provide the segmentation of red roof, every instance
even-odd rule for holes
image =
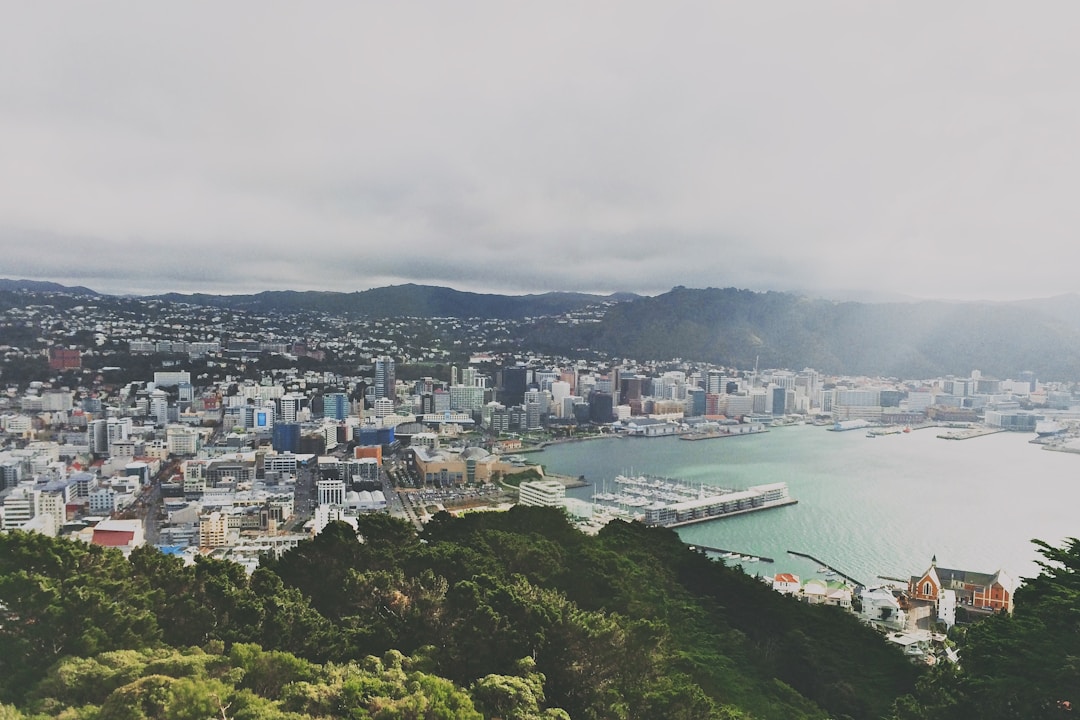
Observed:
[[[129,531],[125,531],[105,530],[95,529],[93,535],[92,544],[110,547],[123,547],[128,545],[133,540],[135,532]]]

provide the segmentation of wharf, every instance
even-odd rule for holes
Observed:
[[[977,427],[979,428],[971,428],[956,430],[939,434],[937,437],[941,439],[954,440],[964,440],[998,433],[1006,431],[1002,428]]]
[[[774,559],[769,557],[759,556],[747,553],[741,553],[736,551],[700,545],[690,546],[690,549],[704,551],[710,553],[715,553],[724,557],[724,559],[730,559],[734,561],[741,559],[752,561],[757,561],[773,563]]]
[[[735,431],[727,429],[683,433],[678,435],[681,440],[695,441],[708,439],[727,438],[754,435],[768,432],[767,428],[761,427],[759,428]]]
[[[836,573],[836,575],[854,584],[858,587],[865,587],[864,583],[838,570],[827,563],[809,554],[791,550],[787,550],[789,554],[811,560],[820,566],[826,568],[830,571]]]

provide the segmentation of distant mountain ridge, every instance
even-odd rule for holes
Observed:
[[[378,318],[405,317],[437,317],[511,319],[562,314],[605,302],[620,301],[639,296],[624,293],[617,296],[604,296],[581,293],[561,292],[517,296],[471,293],[444,287],[405,284],[349,293],[309,291],[267,291],[252,295],[187,295],[172,293],[154,297],[159,300],[199,304],[231,309],[258,311],[312,311]]]
[[[828,373],[914,378],[969,374],[972,369],[1003,379],[1031,370],[1043,379],[1080,379],[1080,294],[1002,303],[930,301],[882,303],[837,302],[782,292],[757,292],[732,288],[676,288],[655,298],[623,293],[607,296],[560,292],[519,296],[471,293],[441,287],[407,284],[351,293],[272,291],[249,295],[169,294],[143,298],[257,312],[317,312],[367,318],[422,317],[484,318],[518,321],[516,328],[527,348],[569,356],[583,346],[617,357],[646,361],[679,358],[736,367],[812,367]],[[27,290],[98,296],[94,291],[35,281],[0,280],[0,291]],[[605,305],[602,321],[575,324],[558,318],[570,312]]]
[[[100,294],[84,286],[66,286],[53,282],[22,279],[10,279],[0,278],[0,291],[23,291],[46,292],[59,292],[71,294],[79,294],[91,296],[96,296]]]
[[[600,323],[567,326],[549,322],[538,324],[526,338],[526,346],[551,351],[566,347],[589,347],[624,358],[657,359],[676,357],[737,367],[811,367],[836,374],[896,376],[906,378],[933,377],[947,374],[966,375],[976,368],[988,376],[1004,379],[1029,369],[1041,377],[1065,380],[1080,378],[1080,327],[1076,316],[1068,317],[1068,305],[1079,301],[1071,296],[1037,306],[1026,303],[970,303],[935,301],[879,304],[839,303],[778,292],[755,293],[747,290],[674,288],[670,293],[612,306]]]

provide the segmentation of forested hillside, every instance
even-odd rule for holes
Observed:
[[[669,530],[616,522],[594,537],[581,535],[556,510],[518,507],[506,513],[479,513],[458,520],[442,513],[419,538],[402,522],[381,515],[362,518],[360,537],[340,523],[249,576],[233,563],[203,558],[190,567],[149,547],[136,550],[129,561],[114,550],[15,531],[0,538],[0,718],[60,717],[73,719],[204,718],[627,718],[881,718],[937,720],[1072,717],[1080,686],[1080,639],[1074,614],[1080,603],[1080,541],[1061,549],[1043,546],[1045,572],[1018,591],[1015,617],[997,616],[958,633],[961,667],[946,665],[920,674],[874,632],[837,608],[812,607],[774,592],[756,580],[688,548]]]
[[[220,717],[219,702],[228,717],[527,718],[877,718],[888,712],[894,699],[914,690],[915,670],[872,631],[838,609],[808,606],[773,592],[756,580],[688,549],[673,531],[615,522],[594,538],[577,532],[556,510],[518,507],[509,512],[477,514],[459,520],[441,514],[419,539],[406,524],[384,516],[363,517],[360,540],[348,525],[338,524],[248,577],[238,565],[205,558],[190,566],[145,547],[126,560],[115,551],[18,532],[0,536],[0,698],[11,716],[41,714],[73,718]]]

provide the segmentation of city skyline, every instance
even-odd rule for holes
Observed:
[[[196,6],[152,7],[124,1],[92,7],[69,3],[17,6],[0,32],[0,144],[0,241],[6,277],[48,280],[114,294],[249,293],[275,289],[352,291],[411,283],[506,295],[557,291],[662,293],[677,285],[802,292],[833,298],[999,300],[1045,297],[1074,292],[1075,164],[1080,103],[1069,73],[1079,52],[1067,34],[1080,11],[1061,2],[1024,9],[997,2],[860,7],[834,2],[761,6],[697,3],[514,7],[482,2],[445,6],[227,4],[210,14]]]

